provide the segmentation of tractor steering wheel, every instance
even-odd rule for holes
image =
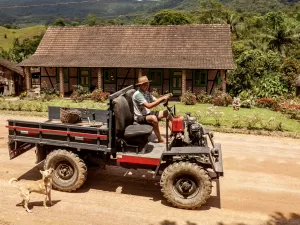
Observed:
[[[176,114],[175,109],[175,105],[174,105],[171,107],[168,106],[169,99],[167,99],[163,104],[163,106],[167,108],[168,112],[170,113],[172,117],[175,117]],[[172,94],[171,95],[172,97]]]

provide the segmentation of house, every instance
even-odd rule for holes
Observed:
[[[8,96],[11,95],[19,95],[23,90],[25,73],[24,73],[22,68],[13,63],[8,60],[0,58],[0,94]]]
[[[52,88],[59,86],[60,95],[69,94],[74,89],[74,85],[80,85],[91,91],[96,88],[100,88],[107,92],[114,92],[126,86],[136,83],[138,76],[147,75],[152,82],[150,89],[156,88],[161,93],[169,92],[179,97],[189,89],[196,93],[203,90],[211,94],[217,86],[226,92],[226,71],[235,68],[232,53],[230,33],[230,27],[226,25],[211,25],[205,24],[201,25],[165,26],[104,26],[52,27],[48,28],[35,53],[30,57],[19,64],[26,69],[26,86],[29,90],[32,84],[30,67],[41,67],[40,84]]]

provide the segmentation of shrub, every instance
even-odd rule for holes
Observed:
[[[285,101],[287,102],[283,102],[279,103],[276,109],[277,111],[281,111],[283,113],[290,115],[291,118],[294,119],[300,119],[300,104],[296,103],[298,102],[290,101]]]
[[[253,108],[256,104],[256,99],[253,95],[253,93],[249,90],[246,90],[242,91],[239,95],[240,101],[241,99],[240,106],[242,108]]]
[[[227,106],[232,104],[232,97],[228,94],[224,92],[220,91],[216,91],[215,95],[212,101],[213,105],[218,106]]]
[[[275,117],[271,117],[267,122],[263,124],[263,128],[270,131],[275,130],[279,131],[283,131],[282,124],[282,122],[281,121],[277,121]]]
[[[31,101],[24,101],[22,106],[21,107],[21,111],[33,111],[31,110],[33,105]]]
[[[48,105],[46,104],[42,104],[42,112],[48,112]]]
[[[40,92],[41,94],[40,98],[38,99],[44,102],[45,101],[50,101],[54,99],[59,97],[59,91],[57,89],[53,88],[49,88],[45,87],[46,88],[42,88]]]
[[[14,111],[20,111],[21,110],[22,102],[20,101],[10,101],[9,104],[9,110]]]
[[[156,88],[153,88],[151,94],[153,97],[158,98],[161,96]]]
[[[262,117],[257,113],[256,113],[252,116],[248,116],[247,119],[247,129],[252,129],[259,128],[258,126],[262,124]]]
[[[202,104],[211,104],[212,102],[213,97],[212,96],[207,94],[205,91],[201,90],[199,94],[197,96],[197,101]]]
[[[196,95],[189,90],[186,93],[185,92],[181,98],[181,102],[185,104],[186,105],[195,105],[197,102]]]
[[[23,92],[19,95],[19,99],[21,100],[25,98],[27,96],[27,92],[25,92],[27,91]]]
[[[73,92],[70,97],[74,102],[82,102],[84,100],[89,98],[91,96],[87,93],[89,92],[82,87],[83,86],[77,85],[73,85],[74,89],[75,88],[73,91]]]
[[[100,89],[95,89],[92,93],[91,95],[91,99],[96,102],[103,102],[108,98],[109,94],[108,92],[104,92]]]
[[[8,102],[6,101],[2,101],[4,102],[0,102],[0,110],[9,110],[10,108],[10,106]]]
[[[278,103],[276,99],[272,98],[260,98],[257,102],[257,106],[261,108],[265,108],[274,109],[278,108]]]
[[[224,114],[225,113],[221,112],[219,108],[217,107],[219,106],[215,106],[207,108],[207,115],[208,115],[213,117],[216,123],[214,124],[217,126],[221,126],[221,120]]]
[[[80,95],[77,91],[73,91],[73,92],[70,97],[72,100],[72,101],[77,102],[82,102],[85,98],[85,96],[84,95]]]
[[[232,128],[241,128],[243,127],[242,123],[243,125],[243,117],[239,115],[234,115],[234,116],[231,123],[232,123]]]
[[[288,89],[284,86],[278,73],[270,73],[259,79],[253,90],[254,90],[255,95],[260,98],[271,97],[280,96],[286,94],[288,91]]]

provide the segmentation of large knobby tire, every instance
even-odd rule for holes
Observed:
[[[45,169],[53,168],[54,170],[52,178],[53,180],[53,187],[58,190],[62,191],[69,192],[73,191],[81,187],[84,183],[87,177],[87,168],[84,162],[80,159],[78,155],[77,155],[72,152],[64,150],[55,150],[50,153],[46,158],[44,165]]]
[[[212,186],[211,179],[207,171],[200,166],[194,163],[186,162],[178,162],[170,165],[164,170],[161,179],[161,190],[164,196],[170,203],[176,207],[186,209],[193,209],[200,208],[207,200],[209,198],[212,191]]]

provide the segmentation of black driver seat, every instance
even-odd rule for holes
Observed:
[[[132,97],[136,89],[132,89],[120,96],[113,100],[113,106],[115,115],[116,133],[117,137],[125,140],[128,144],[135,145],[139,145],[148,143],[148,138],[151,134],[153,130],[153,127],[149,125],[143,125],[134,123],[134,115]]]

